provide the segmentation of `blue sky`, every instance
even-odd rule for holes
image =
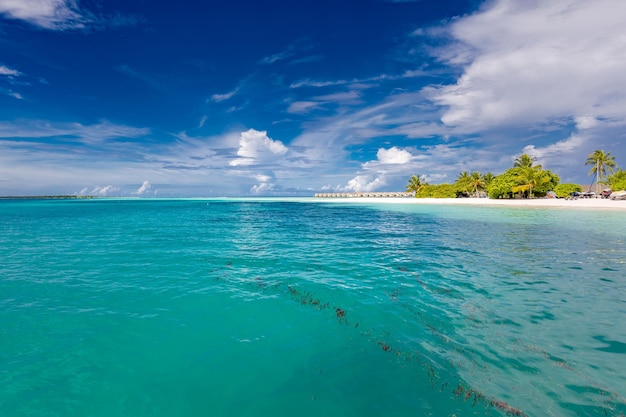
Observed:
[[[432,183],[453,182],[462,170],[499,173],[511,167],[515,157],[525,152],[561,176],[562,182],[591,183],[585,159],[595,148],[611,152],[622,167],[626,163],[626,4],[623,0],[438,0],[332,0],[269,1],[37,0],[0,0],[0,195],[83,194],[106,196],[305,196],[324,191],[402,191],[410,175],[419,174]]]

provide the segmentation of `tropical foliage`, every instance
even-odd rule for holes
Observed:
[[[457,190],[457,196],[468,197],[479,197],[486,188],[486,182],[485,176],[477,172],[470,173],[464,170],[459,176],[454,184]],[[493,174],[488,173],[490,181]]]
[[[523,154],[521,155],[515,159],[514,163],[514,167],[517,168],[529,168],[533,166],[535,159],[535,158],[527,154]]]
[[[565,198],[570,197],[573,192],[582,192],[583,188],[579,184],[567,183],[559,184],[553,190],[556,194],[558,198]]]
[[[541,165],[534,165],[535,159],[527,154],[523,154],[514,161],[514,166],[502,174],[495,177],[487,188],[487,192],[490,198],[529,198],[545,196],[548,192],[553,190],[560,181],[560,178],[549,170],[544,170]]]
[[[423,187],[415,197],[422,198],[453,198],[457,197],[457,188],[452,184],[445,183],[443,184],[428,184]]]
[[[422,181],[419,175],[414,175],[408,180],[408,184],[406,186],[406,192],[410,193],[414,193],[416,197],[417,195],[420,191],[427,183]]]
[[[536,163],[536,159],[528,154],[522,154],[514,160],[513,167],[498,176],[491,173],[482,174],[476,171],[472,172],[466,171],[461,172],[453,184],[442,184],[430,185],[422,181],[420,177],[415,175],[410,178],[406,190],[415,193],[415,197],[425,198],[480,197],[485,195],[493,199],[520,198],[532,198],[543,197],[552,191],[560,198],[567,198],[575,191],[580,192],[584,190],[579,184],[560,184],[560,179],[558,175]],[[619,169],[612,154],[599,149],[588,155],[585,165],[593,165],[589,174],[595,174],[600,183],[608,184],[613,190],[626,190],[626,171]]]
[[[607,177],[607,182],[611,188],[611,189],[616,191],[621,190],[626,190],[626,170],[619,169],[611,175]]]

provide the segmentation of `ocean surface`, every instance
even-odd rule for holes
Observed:
[[[0,416],[100,416],[327,416],[331,417],[408,416],[621,416],[626,415],[626,212],[433,205],[330,203],[312,200],[97,200],[0,200]]]

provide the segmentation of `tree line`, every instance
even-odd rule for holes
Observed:
[[[484,174],[477,172],[461,172],[454,183],[430,184],[420,175],[413,175],[408,181],[406,191],[420,198],[488,197],[493,199],[522,198],[538,198],[546,196],[550,192],[554,192],[558,198],[567,198],[574,192],[582,192],[584,188],[580,184],[561,183],[558,175],[536,163],[536,159],[528,154],[523,154],[515,159],[513,167],[498,176],[488,172]],[[588,175],[593,176],[592,184],[596,182],[596,192],[600,193],[600,187],[609,187],[613,190],[626,190],[626,171],[619,168],[610,152],[596,150],[588,156],[585,165],[592,165]]]

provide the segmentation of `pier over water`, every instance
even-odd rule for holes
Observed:
[[[313,196],[316,198],[405,198],[412,197],[415,195],[413,193],[403,192],[354,192],[352,193],[317,193]]]

